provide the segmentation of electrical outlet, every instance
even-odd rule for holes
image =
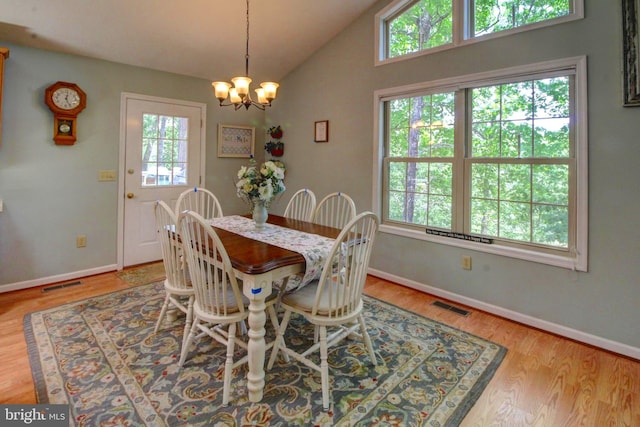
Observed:
[[[77,248],[81,248],[86,247],[86,236],[84,235],[78,235],[76,238],[76,242]]]
[[[472,268],[472,261],[470,256],[463,256],[462,259],[462,268],[466,270],[471,270]]]

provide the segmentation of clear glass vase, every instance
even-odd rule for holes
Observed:
[[[255,224],[256,229],[262,229],[266,227],[266,223],[268,218],[268,211],[266,206],[264,202],[259,201],[254,203],[252,217]]]

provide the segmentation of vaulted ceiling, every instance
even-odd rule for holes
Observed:
[[[242,0],[0,0],[0,41],[90,57],[213,80],[227,80],[236,75],[244,75],[246,42],[246,2]],[[250,57],[249,75],[256,81],[278,80],[304,61],[315,51],[339,33],[377,1],[375,0],[251,0],[250,7],[249,53]]]

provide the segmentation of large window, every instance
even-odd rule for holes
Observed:
[[[483,38],[498,36],[554,24],[583,17],[583,0],[396,0],[376,15],[376,30],[380,35],[377,39],[379,56],[375,59],[378,63],[410,55],[420,54],[451,47]]]
[[[572,156],[573,138],[569,112],[573,104],[570,90],[573,80],[571,75],[555,77],[528,79],[523,81],[466,89],[470,100],[469,118],[470,134],[466,159],[470,185],[469,232],[494,237],[529,243],[535,243],[568,250],[570,246],[569,235],[569,200],[571,184],[569,170],[574,164]]]
[[[531,259],[571,268],[586,269],[586,141],[585,58],[577,58],[494,72],[491,76],[467,76],[457,79],[428,83],[408,93],[406,87],[377,92],[383,132],[379,136],[379,207],[386,230],[458,245],[475,245],[474,249]]]

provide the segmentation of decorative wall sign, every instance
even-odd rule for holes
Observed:
[[[640,45],[638,27],[640,2],[637,0],[622,0],[623,38],[623,80],[623,94],[624,98],[623,103],[624,106],[640,106]]]
[[[329,123],[328,119],[323,121],[316,121],[315,125],[314,142],[328,142],[329,138]]]
[[[254,154],[255,132],[255,127],[233,125],[229,125],[219,124],[218,129],[218,157],[250,158]]]

